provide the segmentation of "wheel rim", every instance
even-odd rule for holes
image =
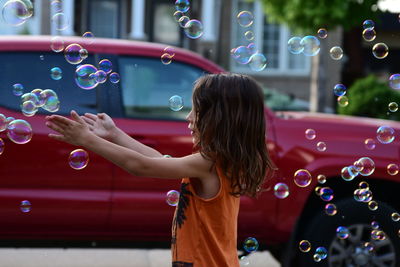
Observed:
[[[362,224],[355,224],[348,227],[349,233],[349,237],[346,239],[340,239],[335,236],[335,237],[330,245],[329,250],[328,262],[330,267],[340,267],[344,266],[349,267],[354,267],[358,266],[367,267],[395,267],[396,255],[393,243],[386,234],[384,240],[373,240],[371,237],[371,231],[373,230],[370,225]],[[373,248],[371,251],[366,245],[367,241]]]

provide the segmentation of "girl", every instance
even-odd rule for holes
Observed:
[[[195,82],[192,101],[192,110],[187,116],[196,153],[180,158],[164,158],[159,152],[136,141],[117,128],[109,116],[104,114],[79,116],[75,111],[70,112],[73,120],[57,115],[48,115],[46,125],[60,134],[49,134],[49,137],[88,149],[106,158],[135,176],[182,179],[180,200],[174,215],[172,230],[172,266],[219,267],[238,267],[237,242],[237,223],[240,195],[246,195],[254,197],[259,193],[265,178],[270,176],[273,168],[266,149],[264,107],[262,90],[252,78],[237,74],[209,74],[201,77]]]

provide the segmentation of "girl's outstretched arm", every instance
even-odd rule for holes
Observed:
[[[98,136],[103,138],[111,142],[119,145],[133,150],[137,152],[146,156],[153,157],[162,157],[162,154],[156,150],[141,143],[136,140],[128,135],[116,126],[114,122],[111,117],[104,113],[100,113],[96,115],[91,113],[85,113],[81,118],[85,121],[91,131]]]
[[[53,115],[46,117],[46,125],[59,134],[49,134],[49,137],[57,140],[84,147],[89,150],[103,157],[132,174],[138,176],[161,178],[174,178],[179,179],[185,177],[194,177],[202,179],[208,177],[213,163],[203,158],[200,154],[195,154],[180,158],[149,157],[127,148],[113,143],[98,136],[91,132],[88,126],[82,118],[73,110],[71,113],[73,120],[57,115]]]

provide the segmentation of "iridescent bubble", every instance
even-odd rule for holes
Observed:
[[[99,69],[100,69],[107,73],[107,74],[111,73],[112,69],[112,65],[111,61],[107,59],[104,59],[99,62]]]
[[[377,210],[378,208],[378,204],[377,202],[372,200],[373,201],[369,201],[368,204],[368,208],[373,211]]]
[[[294,174],[294,181],[297,186],[302,187],[306,187],[311,184],[312,178],[312,177],[308,170],[302,169],[298,169]]]
[[[348,228],[343,226],[339,226],[338,228],[337,226],[336,232],[336,236],[340,239],[346,239],[348,238],[350,233]]]
[[[386,236],[385,232],[382,231],[378,229],[376,229],[371,231],[371,239],[377,241],[381,241],[386,239]]]
[[[247,40],[250,40],[248,41],[254,40],[254,36],[255,37],[253,32],[251,31],[246,31],[244,35]]]
[[[79,52],[80,56],[83,60],[87,58],[88,56],[88,51],[84,48],[82,48]]]
[[[175,55],[175,53],[173,47],[169,46],[167,46],[163,49],[163,53],[167,53],[168,54],[172,57],[176,56]]]
[[[400,90],[400,74],[394,74],[390,76],[389,80],[389,84],[392,89]]]
[[[174,18],[176,22],[180,22],[179,21],[182,16],[184,16],[184,12],[180,11],[175,11],[173,15]]]
[[[166,155],[168,154],[162,156],[165,158],[172,158],[172,156],[170,155]]]
[[[336,84],[333,90],[334,94],[337,96],[342,96],[346,94],[346,90],[347,90],[346,86],[342,84]]]
[[[397,212],[395,212],[391,214],[391,217],[394,222],[396,222],[400,221],[400,214]]]
[[[252,55],[251,54],[249,61],[249,66],[253,71],[257,71],[258,72],[264,70],[267,65],[267,61],[266,57],[262,54],[261,53],[257,53]]]
[[[322,152],[326,151],[327,147],[325,142],[318,142],[317,145],[317,150],[321,152]]]
[[[24,88],[22,84],[16,83],[18,84],[14,84],[13,87],[13,94],[16,96],[21,96],[23,94]]]
[[[24,115],[28,117],[35,115],[38,110],[38,107],[36,106],[34,102],[30,101],[26,101],[21,104],[21,110]]]
[[[169,65],[172,61],[173,56],[169,55],[171,54],[165,53],[163,54],[162,54],[161,58],[161,62],[165,65]]]
[[[330,216],[333,216],[337,214],[337,209],[336,205],[332,203],[329,203],[325,205],[325,213]]]
[[[0,138],[0,156],[4,151],[4,146],[5,146],[4,142],[2,138]]]
[[[327,37],[328,33],[326,29],[324,28],[320,28],[317,33],[319,38],[324,39]]]
[[[316,262],[320,262],[322,260],[320,256],[318,254],[314,254],[313,256],[313,260]]]
[[[367,189],[368,191],[369,187],[369,184],[365,181],[363,181],[359,183],[359,188],[362,189]]]
[[[88,165],[89,159],[89,155],[85,150],[81,149],[76,149],[71,152],[68,159],[68,164],[69,162],[70,167],[76,170],[80,170],[84,168]]]
[[[250,263],[250,261],[248,257],[246,256],[241,256],[240,259],[240,266],[248,266]]]
[[[37,93],[35,93],[38,97],[39,101],[39,105],[38,106],[42,107],[46,104],[47,100],[51,97],[55,97],[58,98],[56,93],[53,90],[49,89],[42,90],[40,89],[35,89]]]
[[[109,75],[109,79],[111,83],[115,83],[114,84],[119,82],[120,80],[120,76],[117,72],[113,72]]]
[[[395,138],[394,132],[395,133],[394,129],[388,126],[382,126],[378,128],[377,133],[377,138],[380,143],[384,144],[388,144],[392,142]]]
[[[52,112],[56,112],[58,111],[60,107],[60,103],[58,97],[56,96],[49,96],[46,100],[46,101],[43,107],[46,111]]]
[[[169,100],[169,106],[172,111],[180,111],[183,107],[184,106],[183,99],[182,97],[178,95],[173,95]]]
[[[7,125],[16,119],[13,117],[7,117],[6,120],[6,126],[9,126]]]
[[[321,187],[320,186],[316,186],[314,189],[315,194],[318,196],[320,196],[321,192],[320,193]]]
[[[88,31],[84,33],[83,33],[82,37],[87,38],[93,38],[94,36],[94,34],[92,32]]]
[[[340,60],[343,56],[343,51],[341,47],[339,46],[335,46],[330,49],[330,55],[333,60]]]
[[[367,203],[372,200],[373,196],[372,192],[368,189],[356,189],[353,194],[354,199],[359,202],[365,202]]]
[[[2,15],[3,19],[6,23],[7,24],[14,26],[18,26],[23,24],[32,14],[29,10],[28,6],[25,3],[25,1],[15,0],[10,0],[6,2],[2,8]]]
[[[0,113],[0,132],[4,131],[7,127],[7,123],[8,124],[6,116]]]
[[[299,54],[303,52],[304,48],[304,47],[301,43],[302,38],[296,36],[291,38],[288,41],[288,49],[290,53],[295,54]]]
[[[397,164],[393,163],[392,163],[387,166],[387,170],[388,174],[394,176],[392,175],[397,175],[399,171],[399,166]]]
[[[50,75],[53,80],[60,80],[62,77],[62,72],[61,68],[57,67],[55,67],[50,70]]]
[[[200,38],[203,34],[203,25],[201,22],[201,21],[193,19],[194,20],[190,20],[185,24],[184,28],[184,32],[187,37],[192,39],[196,39]]]
[[[274,194],[277,198],[282,199],[283,199],[289,196],[289,190],[288,186],[284,183],[277,183],[274,187]]]
[[[26,93],[21,96],[21,104],[25,102],[26,102],[30,101],[34,103],[35,106],[40,106],[40,104],[39,99],[36,94],[31,92],[32,93]]]
[[[33,134],[31,125],[26,121],[21,119],[17,119],[10,122],[7,126],[7,135],[9,139],[13,142],[17,144],[23,144],[28,143],[31,139]]]
[[[365,20],[363,23],[363,29],[374,29],[375,24],[374,21],[367,19],[369,20]]]
[[[251,55],[248,48],[245,46],[238,46],[234,51],[233,56],[236,61],[237,62],[241,64],[245,64],[249,63]]]
[[[42,62],[45,58],[44,57],[44,55],[40,55],[40,59]]]
[[[59,0],[53,0],[51,3],[51,7],[53,12],[56,13],[62,12],[63,8],[62,6],[62,2]]]
[[[365,29],[362,34],[364,40],[368,42],[372,42],[371,41],[375,40],[376,36],[376,33],[374,29]]]
[[[176,0],[175,3],[175,7],[177,11],[186,12],[189,10],[190,6],[190,4],[188,0]]]
[[[389,50],[388,46],[384,43],[378,43],[374,45],[372,49],[372,52],[375,58],[380,59],[386,58],[389,52]]]
[[[59,36],[54,36],[56,37],[52,37],[50,46],[52,50],[52,51],[56,52],[60,52],[64,50],[64,40]]]
[[[96,81],[99,83],[104,83],[107,79],[107,73],[102,70],[98,70],[95,74],[96,78]]]
[[[360,166],[361,166],[361,171],[360,169],[359,174],[363,176],[367,176],[371,175],[374,171],[375,170],[375,166],[374,162],[371,158],[367,157],[362,157],[355,163]]]
[[[88,90],[95,88],[98,84],[95,73],[98,71],[97,68],[90,64],[85,64],[80,66],[76,69],[75,76],[75,81],[78,86],[83,89]]]
[[[80,50],[83,49],[81,45],[77,44],[71,44],[67,46],[64,51],[64,55],[67,62],[71,64],[80,64],[83,60],[83,59],[80,55]]]
[[[299,248],[301,252],[306,253],[310,251],[311,249],[311,243],[307,240],[301,240],[299,243]]]
[[[251,253],[251,252],[255,252],[258,249],[259,245],[259,244],[256,238],[252,237],[247,237],[249,238],[246,238],[243,244],[243,247],[245,251]]]
[[[330,187],[324,187],[320,189],[320,198],[324,201],[328,202],[332,200],[334,196],[333,191]]]
[[[342,176],[343,180],[348,181],[352,181],[356,176],[357,174],[358,176],[358,172],[356,172],[356,173],[351,170],[350,167],[344,167],[343,169],[342,167],[341,174],[341,178]]]
[[[318,247],[315,252],[315,254],[319,256],[322,260],[323,259],[327,258],[328,253],[325,247]]]
[[[321,174],[317,176],[317,179],[318,183],[323,184],[326,182],[326,176]]]
[[[348,106],[349,102],[348,97],[344,95],[343,96],[339,96],[337,99],[338,105],[342,107],[344,107]]]
[[[180,26],[180,27],[184,28],[187,22],[188,23],[190,20],[191,19],[187,16],[182,16],[179,20],[178,22]]]
[[[304,36],[300,42],[300,45],[304,48],[302,51],[304,55],[309,56],[314,56],[318,54],[320,50],[320,41],[314,36]]]
[[[396,112],[398,109],[398,104],[396,102],[392,102],[388,104],[388,108],[390,112]]]
[[[69,24],[68,18],[64,13],[60,12],[61,13],[57,13],[52,16],[51,21],[52,25],[54,25],[55,29],[59,31],[62,31],[68,28]]]
[[[247,46],[248,52],[250,55],[258,53],[258,50],[255,44],[253,43],[249,43]]]
[[[369,138],[364,141],[364,142],[366,149],[371,150],[373,150],[376,146],[376,144],[374,140],[370,138]]]
[[[364,249],[369,252],[373,252],[375,249],[374,245],[370,242],[365,242],[363,245]]]
[[[376,221],[372,221],[371,224],[372,229],[375,229],[376,230],[380,228],[380,226],[378,222]]]
[[[179,201],[180,193],[178,191],[174,190],[171,190],[167,192],[166,197],[166,201],[168,205],[173,206],[177,206]]]
[[[308,140],[312,140],[315,139],[316,135],[316,133],[314,129],[307,129],[305,132],[305,136]]]
[[[242,11],[238,13],[237,18],[239,25],[243,27],[248,27],[252,25],[254,21],[254,17],[252,13],[249,11]]]
[[[20,210],[24,213],[30,212],[31,210],[31,205],[30,201],[26,200],[22,200],[24,201],[21,201],[20,206]]]

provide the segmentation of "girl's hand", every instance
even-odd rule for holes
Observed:
[[[89,113],[85,113],[85,115],[80,117],[82,118],[89,128],[89,130],[98,136],[105,139],[110,141],[114,138],[116,134],[117,128],[111,117],[104,113],[100,113],[96,115]]]
[[[55,131],[60,134],[54,134],[50,133],[49,136],[51,138],[68,143],[74,145],[81,146],[85,144],[88,140],[92,134],[85,122],[73,109],[71,113],[72,120],[62,116],[56,115],[46,116],[47,123],[46,121],[46,126]]]

